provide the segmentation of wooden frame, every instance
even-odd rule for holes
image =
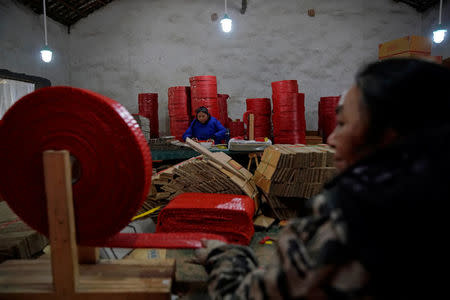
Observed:
[[[170,299],[171,293],[171,288],[175,272],[175,263],[173,259],[149,261],[133,260],[106,260],[96,263],[97,257],[94,248],[77,248],[75,230],[75,218],[73,208],[71,175],[69,151],[45,151],[43,156],[49,225],[49,235],[51,247],[51,262],[47,259],[23,260],[9,260],[0,265],[0,299],[77,299],[81,300],[100,299],[114,300],[119,299]],[[78,252],[91,264],[79,264]]]

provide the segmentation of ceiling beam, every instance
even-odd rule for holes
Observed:
[[[65,1],[63,0],[55,0],[58,2],[62,4],[70,9],[75,12],[84,17],[87,17],[87,14],[81,11],[75,7],[74,7]]]

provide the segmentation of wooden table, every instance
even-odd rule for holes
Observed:
[[[153,257],[161,259],[162,258],[174,258],[176,261],[176,271],[175,290],[174,292],[185,296],[188,298],[192,298],[203,299],[207,294],[207,288],[206,284],[207,280],[207,274],[202,266],[187,262],[193,257],[194,250],[190,249],[157,249],[135,249],[129,256],[130,258],[137,259],[151,259]],[[274,261],[276,256],[276,244],[259,244],[259,241],[267,236],[277,239],[280,229],[279,225],[274,225],[265,231],[255,232],[250,244],[250,248],[252,248],[259,262],[262,266],[266,266]]]

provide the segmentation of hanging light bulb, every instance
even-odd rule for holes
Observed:
[[[447,31],[446,29],[436,29],[433,33],[433,41],[438,44],[442,42],[445,38]]]
[[[433,41],[438,44],[442,42],[445,38],[446,32],[447,34],[447,29],[442,26],[441,23],[442,9],[442,5],[443,1],[441,0],[440,0],[439,19],[439,25],[437,26],[433,32]]]
[[[220,21],[222,28],[222,30],[226,33],[230,32],[232,28],[232,21],[227,14],[225,14],[223,19]]]
[[[50,48],[48,47],[47,42],[47,32],[46,13],[46,7],[45,0],[43,0],[43,4],[44,20],[44,26],[45,42],[45,46],[41,49],[40,54],[41,54],[41,58],[44,62],[49,63],[52,59],[52,52]]]
[[[44,62],[49,63],[52,59],[52,51],[46,46],[44,46],[40,52],[41,53],[41,57]]]
[[[225,0],[225,13],[224,17],[220,21],[222,29],[225,33],[229,33],[231,31],[232,27],[232,21],[230,17],[228,16],[227,11],[227,0]]]

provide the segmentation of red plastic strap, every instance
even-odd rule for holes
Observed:
[[[218,240],[228,243],[227,239],[221,235],[197,232],[199,233],[181,233],[120,233],[102,242],[89,241],[83,246],[104,247],[131,248],[164,248],[171,249],[184,248],[191,249],[202,248],[202,239],[211,240]]]
[[[23,97],[10,108],[4,116],[0,134],[0,163],[0,192],[2,197],[20,218],[34,229],[48,236],[47,205],[45,193],[42,154],[46,150],[68,150],[77,160],[81,168],[81,175],[72,188],[78,241],[103,239],[114,235],[127,225],[146,198],[150,186],[152,166],[150,152],[146,141],[138,125],[132,116],[122,105],[104,96],[82,89],[67,87],[52,87],[40,89]]]

